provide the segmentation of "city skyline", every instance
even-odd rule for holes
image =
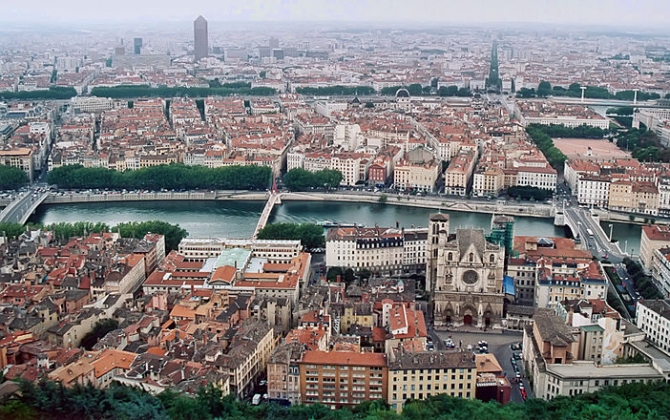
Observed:
[[[160,21],[172,21],[191,20],[202,14],[208,21],[269,22],[384,22],[482,24],[509,23],[549,23],[559,25],[584,25],[611,26],[644,29],[664,24],[665,17],[670,15],[670,3],[654,0],[643,0],[633,3],[623,0],[608,1],[604,0],[566,0],[559,2],[524,0],[510,0],[501,5],[481,0],[474,0],[464,3],[447,0],[416,0],[410,3],[400,0],[345,0],[337,2],[327,2],[323,0],[251,0],[241,3],[227,2],[223,4],[209,0],[193,0],[187,4],[173,0],[134,2],[130,0],[119,0],[113,3],[100,3],[93,10],[82,0],[65,0],[57,4],[43,0],[35,0],[14,4],[0,20],[13,23],[64,22],[135,22],[139,20]]]

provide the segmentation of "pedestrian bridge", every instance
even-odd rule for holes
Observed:
[[[273,210],[275,205],[281,204],[281,193],[276,192],[273,188],[270,193],[268,200],[260,216],[255,230],[253,234],[252,239],[257,239],[258,232],[265,227]]]

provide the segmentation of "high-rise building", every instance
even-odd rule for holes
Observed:
[[[143,44],[143,39],[141,38],[134,38],[134,54],[136,55],[140,55]]]
[[[203,58],[208,56],[208,24],[206,20],[200,15],[194,22],[194,46],[195,60],[196,62]]]

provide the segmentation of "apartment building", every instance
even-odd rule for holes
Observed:
[[[609,204],[610,188],[610,178],[605,176],[597,176],[583,175],[577,181],[577,194],[578,202],[581,204],[591,205],[599,207],[605,207]]]
[[[452,195],[465,196],[467,193],[468,185],[473,174],[476,163],[476,152],[472,151],[462,151],[451,160],[444,174],[444,190],[445,194]]]
[[[525,166],[518,168],[517,177],[517,186],[528,186],[542,189],[555,190],[557,183],[557,171],[550,167],[544,167]]]
[[[497,167],[489,167],[487,168],[480,168],[476,170],[473,176],[473,183],[472,192],[473,196],[481,197],[490,196],[497,197],[500,192],[504,189],[504,173],[502,169]]]
[[[351,407],[366,401],[371,401],[383,399],[387,396],[388,377],[387,355],[379,353],[362,353],[351,351],[317,351],[305,351],[300,364],[300,384],[302,404],[311,404],[320,403],[332,408]]]
[[[655,216],[658,215],[659,199],[659,190],[652,182],[635,182],[632,186],[632,200],[631,207],[626,210],[644,214]]]
[[[670,299],[662,300],[644,300],[638,301],[636,308],[636,326],[647,334],[647,338],[658,348],[670,356]]]
[[[220,351],[214,354],[206,356],[206,361],[212,362],[216,361],[217,365],[228,370],[230,377],[230,392],[241,398],[248,394],[253,388],[254,382],[266,369],[267,362],[273,353],[275,343],[273,330],[266,322],[248,318],[237,327],[231,329],[227,334],[230,338],[229,346],[226,352]]]
[[[507,268],[507,275],[514,279],[517,303],[524,305],[542,306],[555,301],[556,297],[567,291],[567,296],[576,296],[582,294],[580,273],[589,267],[592,261],[592,256],[589,251],[578,249],[574,241],[567,238],[557,238],[522,236],[514,236],[514,255],[509,258]],[[556,284],[554,289],[552,283],[548,278],[549,275],[555,276],[560,283]],[[568,286],[574,282],[577,285]]]
[[[407,400],[423,400],[439,394],[445,394],[455,397],[470,399],[475,398],[477,375],[477,368],[474,355],[468,352],[434,351],[412,353],[397,349],[391,355],[388,370],[388,393],[385,401],[399,414]]]
[[[300,387],[300,363],[306,350],[304,342],[298,341],[284,344],[276,348],[268,361],[267,368],[267,390],[268,398],[287,400],[292,404],[297,404],[301,403],[302,399]]]
[[[662,293],[665,298],[670,298],[670,247],[664,247],[659,249],[655,249],[652,254],[651,265],[651,275],[655,284],[660,292]]]
[[[652,257],[654,250],[670,246],[670,227],[663,225],[646,225],[642,227],[639,255],[640,262],[646,271],[651,271],[652,263]]]
[[[111,98],[88,97],[84,97],[79,96],[71,98],[71,104],[72,108],[76,111],[87,113],[97,113],[113,109],[114,107],[114,102]]]
[[[524,127],[530,124],[538,124],[547,125],[556,124],[574,128],[584,125],[600,128],[605,130],[609,128],[609,120],[593,111],[589,107],[581,105],[569,105],[561,104],[549,101],[515,101],[515,113]]]
[[[404,229],[375,227],[371,228],[356,227],[358,228],[331,228],[326,235],[326,267],[350,267],[356,270],[366,269],[373,272],[378,271],[386,273],[423,270],[426,262],[427,229],[423,228]]]
[[[598,363],[585,348],[596,347],[592,353],[603,352],[606,342],[602,329],[592,325],[577,328],[573,331],[562,317],[547,309],[537,309],[533,317],[534,325],[524,327],[524,333],[522,357],[527,367],[526,373],[533,378],[532,384],[534,393],[538,398],[551,399],[560,396],[572,396],[596,391],[607,386],[615,386],[630,383],[647,383],[663,379],[662,373],[653,365],[645,363],[639,364],[606,364]],[[586,357],[590,360],[579,360]]]
[[[393,173],[394,184],[397,189],[402,190],[409,190],[425,192],[432,192],[439,175],[439,164],[433,161],[422,163],[412,163],[408,161],[399,161],[395,166]]]
[[[11,148],[9,149],[0,149],[0,164],[2,165],[15,167],[24,171],[31,182],[33,181],[34,167],[33,150],[26,148]]]
[[[551,267],[547,266],[544,260],[540,260],[539,263],[538,277],[536,282],[534,302],[535,306],[543,308],[549,308],[554,306],[559,302],[568,299],[601,299],[606,297],[607,289],[607,281],[597,262],[591,261],[585,269],[581,270],[576,270],[569,274],[562,274],[554,273]]]

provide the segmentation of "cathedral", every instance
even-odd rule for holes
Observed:
[[[504,298],[503,279],[505,251],[503,247],[487,241],[483,229],[456,229],[454,234],[449,234],[449,214],[432,214],[429,221],[426,272],[426,285],[431,295],[434,325],[437,328],[471,326],[481,328],[500,328],[503,316]]]

